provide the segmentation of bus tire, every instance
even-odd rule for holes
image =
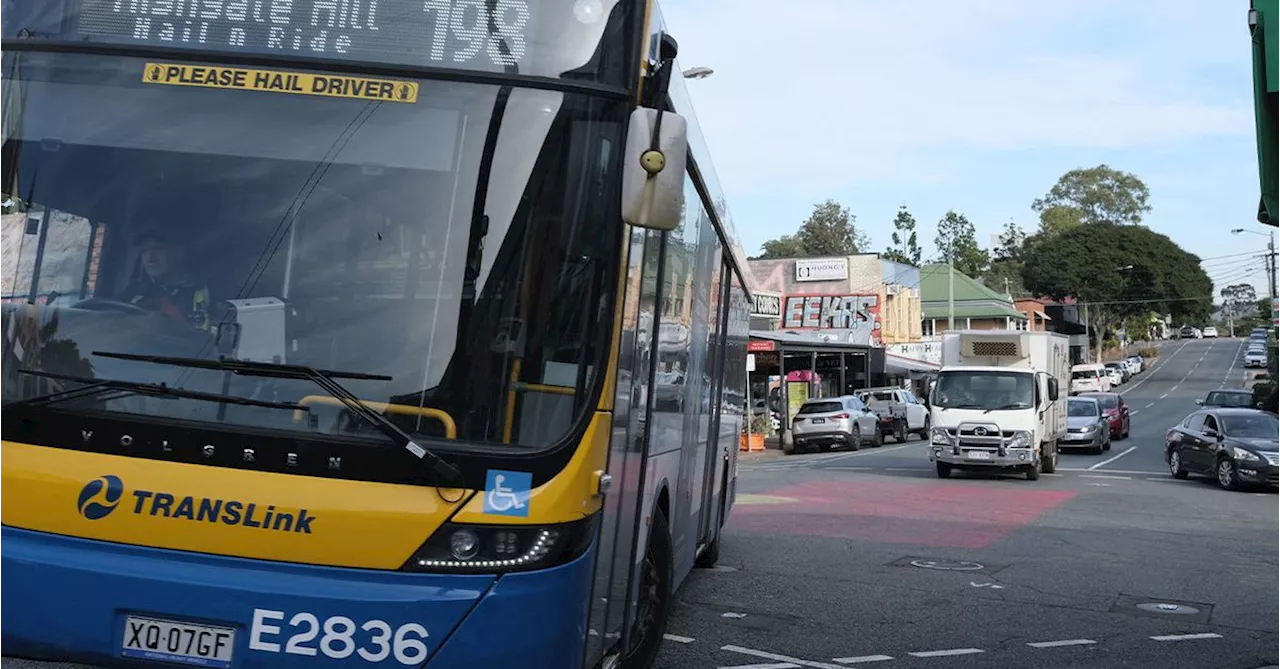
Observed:
[[[713,567],[717,564],[720,557],[720,536],[717,536],[696,559],[695,566],[702,568],[709,568]]]
[[[655,509],[648,538],[637,599],[636,618],[632,630],[633,641],[621,664],[622,669],[648,669],[652,666],[661,647],[669,615],[672,596],[672,551],[668,520],[662,509]]]

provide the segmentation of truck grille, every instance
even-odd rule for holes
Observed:
[[[972,344],[973,356],[1001,356],[1016,357],[1018,354],[1018,347],[1016,342],[1004,341],[974,341]]]

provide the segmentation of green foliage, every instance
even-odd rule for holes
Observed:
[[[1001,293],[1008,292],[1014,299],[1031,295],[1023,284],[1022,275],[1023,262],[1016,260],[994,260],[981,276],[984,285],[993,290]]]
[[[1082,224],[1110,223],[1120,225],[1141,223],[1144,214],[1151,210],[1149,203],[1150,191],[1144,182],[1134,174],[1114,169],[1104,163],[1095,167],[1074,169],[1064,174],[1045,196],[1034,201],[1031,208],[1042,216],[1042,229],[1045,225],[1045,212],[1057,207],[1065,207],[1067,211],[1052,212],[1053,222],[1050,227],[1058,227],[1071,222],[1070,214],[1074,213]],[[1063,228],[1054,234],[1067,231]]]
[[[772,422],[770,417],[767,412],[760,414],[753,414],[750,424],[750,430],[752,434],[762,434],[767,435],[772,433]]]
[[[977,245],[974,225],[962,214],[949,210],[938,223],[935,244],[941,253],[943,261],[953,263],[957,271],[972,277],[981,277],[989,264],[988,253]]]
[[[1159,353],[1159,349],[1152,347],[1145,347],[1137,350],[1137,355],[1141,356],[1145,361],[1149,361],[1158,357]]]
[[[1022,260],[1023,247],[1027,237],[1026,233],[1011,219],[1003,228],[1002,232],[999,236],[999,245],[994,251],[992,261]]]
[[[813,212],[794,235],[784,235],[776,239],[767,241],[762,246],[763,252],[758,258],[765,259],[823,256],[840,256],[858,254],[870,244],[867,236],[853,225],[856,219],[850,211],[833,200],[829,199],[814,206]]]
[[[1076,207],[1064,205],[1051,205],[1039,210],[1040,229],[1038,233],[1047,239],[1084,224],[1082,211]]]
[[[918,244],[916,229],[916,220],[908,211],[905,205],[901,205],[893,221],[894,231],[891,236],[892,244],[888,247],[883,255],[887,259],[902,263],[919,266],[921,257],[921,250]]]
[[[1154,311],[1172,314],[1178,322],[1204,321],[1212,310],[1212,282],[1200,265],[1197,257],[1183,250],[1167,237],[1140,226],[1095,223],[1077,227],[1041,243],[1027,256],[1022,275],[1026,286],[1035,294],[1061,299],[1071,296],[1090,304],[1090,320],[1096,326],[1103,327],[1129,316]]]

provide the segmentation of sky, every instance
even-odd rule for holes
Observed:
[[[714,75],[685,82],[731,213],[747,253],[755,255],[764,241],[794,231],[820,201],[831,197],[849,208],[877,252],[888,246],[897,207],[905,204],[914,216],[925,259],[935,256],[936,222],[949,208],[968,216],[983,247],[1010,219],[1031,232],[1039,226],[1030,205],[1070,169],[1104,164],[1137,175],[1149,186],[1151,211],[1143,222],[1201,258],[1216,287],[1248,281],[1265,297],[1263,259],[1231,255],[1266,251],[1266,236],[1229,233],[1239,227],[1269,235],[1272,228],[1257,223],[1258,182],[1246,0],[1069,0],[1053,3],[1018,0],[659,0],[669,33],[680,43],[680,67],[711,67]]]

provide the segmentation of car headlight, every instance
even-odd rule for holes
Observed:
[[[541,569],[565,563],[581,555],[590,543],[598,515],[583,520],[555,525],[480,525],[445,523],[426,541],[402,567],[403,571],[426,572],[495,573]]]
[[[1017,448],[1028,448],[1032,447],[1032,432],[1021,430],[1013,433],[1010,446]]]
[[[1089,425],[1084,428],[1084,432],[1088,433],[1096,431],[1098,427],[1097,425]]]
[[[1248,450],[1237,447],[1232,449],[1232,454],[1235,460],[1250,461],[1259,461],[1263,459],[1256,454]]]
[[[945,428],[937,427],[933,427],[930,432],[931,436],[931,443],[938,445],[950,445],[950,438]]]

